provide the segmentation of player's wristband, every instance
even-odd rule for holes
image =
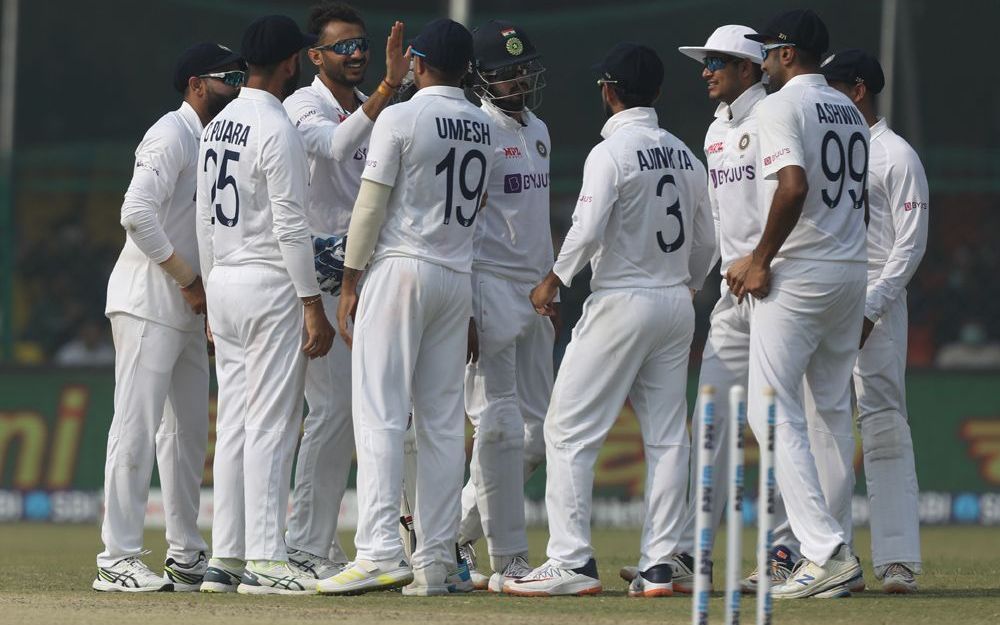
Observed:
[[[323,296],[319,295],[316,295],[311,297],[302,299],[302,303],[304,307],[308,307],[316,304],[320,302]]]
[[[181,288],[186,288],[192,285],[198,276],[191,267],[185,262],[183,258],[174,253],[166,260],[159,264],[169,276],[170,275]]]
[[[388,83],[387,79],[383,79],[378,86],[377,91],[386,97],[392,97],[393,93],[398,89],[398,86],[394,87]]]

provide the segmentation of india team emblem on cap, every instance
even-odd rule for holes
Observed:
[[[536,140],[536,148],[538,152],[543,158],[547,157],[548,150],[546,145],[540,140]]]
[[[518,56],[522,54],[524,50],[524,46],[521,40],[517,36],[513,36],[508,38],[506,42],[506,50],[513,56]]]
[[[749,146],[750,142],[750,135],[746,133],[741,136],[739,141],[738,146],[740,150],[745,150]]]

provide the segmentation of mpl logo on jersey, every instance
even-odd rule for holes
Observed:
[[[708,154],[712,154],[719,153],[723,152],[724,148],[724,142],[719,141],[708,146],[707,151]]]
[[[516,173],[504,175],[504,194],[514,194],[533,189],[541,189],[549,187],[549,174],[526,174]]]
[[[503,147],[504,157],[509,159],[512,158],[522,158],[523,154],[517,146]]]

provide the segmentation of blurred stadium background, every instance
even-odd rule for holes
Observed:
[[[96,518],[107,426],[112,416],[113,358],[109,325],[103,315],[106,281],[124,240],[118,210],[131,173],[134,147],[154,120],[180,102],[169,81],[177,54],[192,43],[211,39],[238,49],[242,29],[259,14],[285,13],[304,23],[311,0],[177,0],[131,1],[3,0],[0,120],[0,519],[89,521]],[[932,198],[928,252],[909,289],[910,411],[926,522],[1000,523],[1000,302],[995,289],[1000,255],[1000,82],[995,80],[996,55],[986,27],[1000,19],[1000,4],[992,0],[945,2],[930,0],[814,0],[811,4],[829,25],[833,50],[857,46],[878,53],[892,69],[882,108],[893,126],[916,147],[928,171]],[[678,45],[699,45],[716,26],[733,22],[759,27],[774,13],[802,3],[724,0],[473,0],[467,19],[472,26],[494,17],[513,20],[526,30],[545,57],[548,85],[539,113],[552,131],[552,226],[557,244],[567,229],[585,156],[595,142],[604,119],[590,66],[617,40],[637,40],[658,49],[667,67],[663,93],[656,105],[662,124],[698,151],[715,107],[706,100],[699,66],[675,51]],[[641,440],[626,408],[603,453],[597,477],[606,523],[634,522],[643,481]],[[449,13],[448,1],[368,0],[354,3],[363,11],[374,46],[365,92],[376,86],[383,73],[384,38],[393,19],[404,20],[410,37],[431,19]],[[556,352],[560,356],[587,292],[587,279],[578,279],[564,298],[565,325]],[[692,371],[696,370],[717,285],[698,295],[699,331],[692,349]],[[864,521],[866,502],[858,497],[858,519]],[[536,478],[529,488],[539,497],[543,482]]]

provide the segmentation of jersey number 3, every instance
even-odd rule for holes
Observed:
[[[442,161],[437,164],[435,171],[436,176],[444,172],[446,176],[446,196],[444,220],[444,224],[450,224],[453,208],[460,226],[467,227],[472,225],[478,212],[486,176],[486,160],[484,154],[476,149],[469,150],[462,159],[458,168],[458,184],[461,195],[467,200],[474,202],[471,217],[466,217],[461,206],[453,206],[456,156],[456,148],[452,147]],[[476,160],[479,164],[478,180],[473,186],[468,185],[468,171],[470,164]]]
[[[672,242],[668,243],[664,240],[662,231],[657,231],[656,236],[659,246],[663,252],[670,253],[675,251],[682,247],[685,241],[685,237],[683,219],[680,207],[680,200],[679,197],[676,201],[666,208],[667,217],[672,216],[677,218],[679,231],[676,237]],[[658,181],[656,193],[657,197],[662,197],[665,185],[669,183],[676,187],[675,177],[670,174],[666,174]]]
[[[221,165],[218,164],[218,154],[210,148],[206,153],[204,171],[208,173],[208,163],[210,159],[218,168],[218,180],[211,188],[211,200],[214,205],[215,215],[212,219],[213,225],[217,221],[226,227],[233,227],[237,224],[239,217],[239,197],[236,182],[233,176],[227,173],[227,166],[229,161],[239,161],[240,153],[230,150],[225,150],[223,156]],[[232,217],[226,216],[221,203],[215,203],[217,192],[224,191],[228,186],[232,187],[235,206]]]

